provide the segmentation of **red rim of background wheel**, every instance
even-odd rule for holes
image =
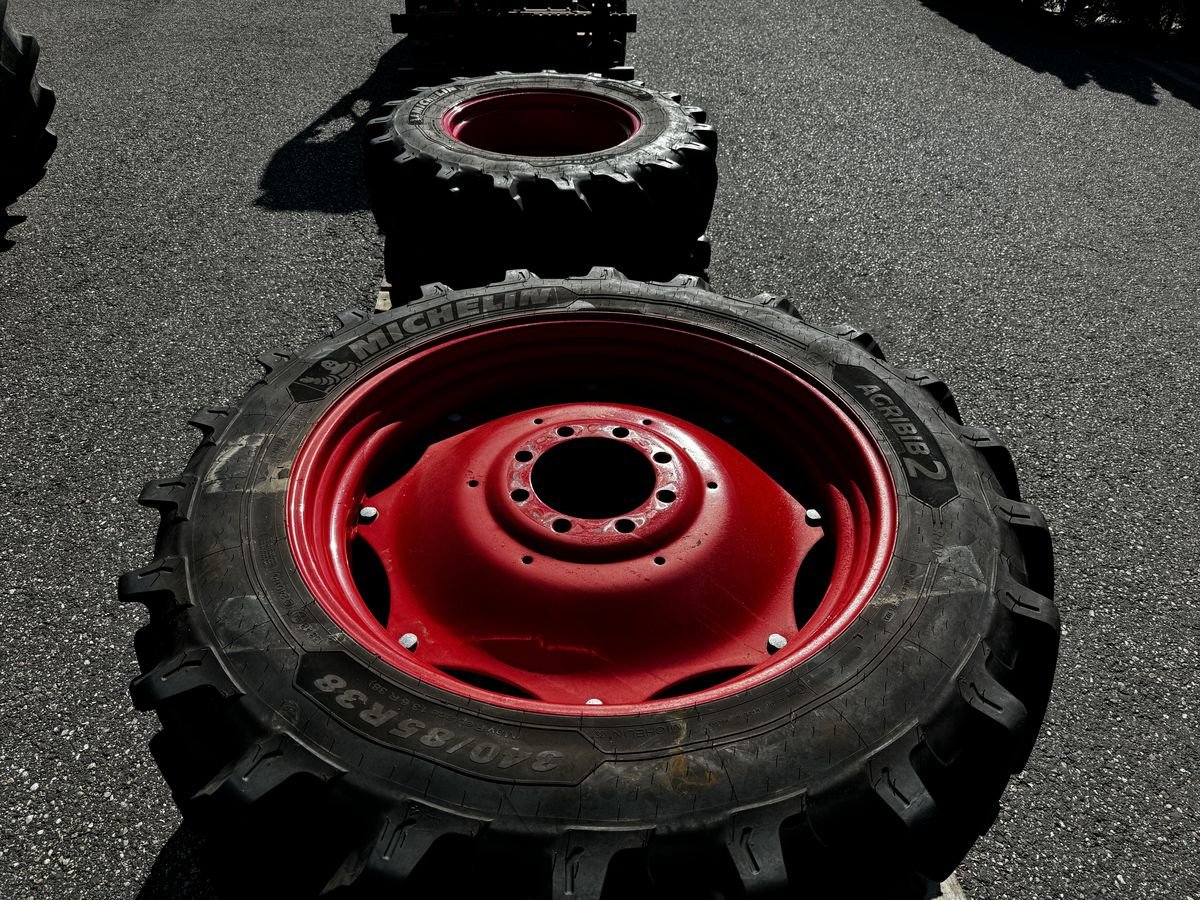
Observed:
[[[287,498],[287,536],[300,573],[322,607],[352,639],[405,674],[465,698],[519,710],[579,716],[665,711],[726,698],[776,677],[829,645],[865,607],[881,582],[896,539],[895,490],[879,446],[847,408],[803,373],[719,333],[665,322],[574,314],[474,331],[393,361],[352,388],[321,417],[297,454]]]
[[[531,89],[493,92],[455,106],[444,114],[441,121],[443,130],[455,140],[477,149],[514,156],[535,157],[567,157],[600,152],[617,147],[637,134],[642,126],[642,119],[632,108],[608,98],[578,90]]]

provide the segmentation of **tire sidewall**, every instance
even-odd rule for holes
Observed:
[[[552,73],[499,75],[459,80],[416,95],[397,105],[391,117],[392,142],[414,154],[494,176],[553,178],[560,174],[567,177],[598,173],[606,167],[619,172],[664,159],[681,143],[692,141],[689,132],[695,124],[679,104],[637,84],[599,77]],[[611,148],[587,154],[557,157],[522,157],[476,148],[454,139],[441,124],[446,113],[460,105],[497,92],[547,90],[583,93],[629,107],[641,118],[642,126],[629,140]]]

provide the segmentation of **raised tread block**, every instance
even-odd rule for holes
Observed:
[[[118,582],[118,596],[121,601],[128,602],[132,601],[150,604],[165,598],[175,604],[187,603],[187,561],[180,557],[165,557],[156,560],[145,567],[122,574]]]
[[[335,893],[342,888],[375,889],[402,883],[409,878],[436,841],[447,835],[474,837],[485,823],[481,821],[451,814],[411,801],[405,808],[383,818],[366,844],[349,854],[324,889],[323,894]]]
[[[551,896],[556,900],[600,900],[612,858],[620,851],[646,848],[651,832],[647,830],[615,830],[569,829],[561,839],[554,855],[553,886]]]
[[[912,369],[904,372],[905,377],[927,393],[934,400],[938,407],[960,425],[963,421],[959,407],[953,393],[942,379],[923,369]]]
[[[135,708],[144,711],[153,710],[168,700],[193,690],[204,688],[212,688],[225,697],[231,697],[240,693],[215,655],[208,647],[198,647],[189,649],[163,660],[152,669],[132,681],[130,689]]]
[[[870,774],[875,792],[904,825],[906,832],[914,838],[917,844],[936,840],[941,826],[938,806],[928,787],[921,778],[912,761],[913,751],[924,741],[919,729],[914,726],[873,755],[870,761]]]
[[[790,298],[772,293],[765,292],[748,299],[749,303],[778,310],[799,320],[804,321],[798,308]]]
[[[213,798],[237,807],[247,807],[261,799],[293,777],[307,775],[326,780],[341,774],[340,770],[322,760],[289,735],[280,733],[266,738],[248,748],[245,753],[193,795],[192,800]]]
[[[849,324],[840,324],[833,329],[833,333],[841,339],[860,347],[872,356],[882,361],[886,360],[883,350],[871,334]]]
[[[1037,592],[1031,588],[1018,582],[1008,573],[1002,570],[999,577],[996,592],[1001,605],[1013,615],[1028,623],[1053,635],[1057,645],[1057,637],[1061,629],[1060,614],[1052,599]]]
[[[1054,595],[1054,570],[1052,540],[1045,518],[1037,508],[1030,504],[1004,498],[994,503],[994,509],[1001,520],[1014,530],[1020,546],[1023,559],[1027,586],[1052,600]]]
[[[273,371],[289,361],[293,358],[294,354],[286,350],[271,350],[258,356],[256,361],[264,369],[264,375],[270,375]]]
[[[789,886],[784,850],[780,835],[780,824],[791,814],[779,810],[779,804],[772,804],[762,809],[739,811],[732,816],[726,834],[726,845],[747,897],[776,896]],[[802,809],[805,798],[801,795],[789,802]]]
[[[231,407],[205,407],[194,413],[187,423],[201,432],[205,443],[214,443],[219,440],[222,433],[232,419],[235,410]]]
[[[357,306],[352,306],[339,311],[335,315],[339,329],[344,329],[351,328],[364,322],[370,318],[370,313]]]
[[[961,441],[983,455],[1005,496],[1010,500],[1021,501],[1021,495],[1015,463],[1009,450],[990,429],[979,427],[963,428],[960,433]]]
[[[988,660],[991,654],[986,644],[982,640],[955,679],[961,696],[971,708],[999,725],[1015,740],[1019,740],[1028,719],[1026,706],[992,674],[988,666]]]
[[[196,476],[192,473],[186,472],[175,477],[148,481],[143,487],[137,502],[144,507],[156,509],[169,518],[185,518],[187,500],[196,485]]]

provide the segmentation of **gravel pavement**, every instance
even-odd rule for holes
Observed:
[[[1012,446],[1028,497],[1045,511],[1055,534],[1064,643],[1055,696],[1030,768],[1008,790],[999,819],[959,872],[971,900],[1116,897],[1200,900],[1200,754],[1195,730],[1200,713],[1200,473],[1196,473],[1200,254],[1200,111],[1179,87],[1120,57],[1066,50],[1017,32],[981,32],[915,0],[642,0],[632,56],[643,78],[707,107],[722,136],[723,185],[712,229],[714,285],[726,293],[788,292],[815,322],[851,321],[869,327],[895,360],[936,370],[954,386],[967,421],[996,427]],[[7,614],[0,646],[0,898],[181,898],[213,896],[210,882],[146,749],[154,719],[132,711],[125,685],[136,670],[130,640],[145,613],[115,602],[115,575],[148,561],[155,516],[133,505],[142,481],[180,468],[197,438],[183,423],[197,406],[232,401],[257,374],[254,357],[273,346],[297,347],[326,332],[335,309],[370,301],[382,270],[380,247],[358,178],[358,116],[388,95],[389,1],[233,0],[213,7],[167,0],[12,0],[8,14],[43,40],[42,77],[58,90],[60,147],[48,178],[13,210],[29,218],[8,232],[15,245],[1,255],[0,586]]]

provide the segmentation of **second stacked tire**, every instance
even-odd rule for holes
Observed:
[[[525,267],[549,278],[581,274],[598,265],[614,266],[633,278],[664,281],[681,273],[701,273],[708,265],[708,245],[704,236],[715,198],[717,137],[702,109],[683,105],[680,95],[608,78],[544,72],[459,79],[389,105],[387,114],[368,123],[366,171],[373,211],[386,238],[387,276],[397,300],[414,299],[419,284],[441,281],[455,288],[483,285],[502,278],[506,270]]]

